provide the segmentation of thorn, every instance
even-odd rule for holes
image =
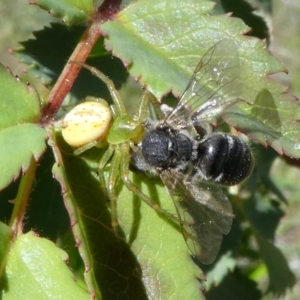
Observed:
[[[77,247],[78,248],[81,244],[82,243],[78,240],[76,240],[75,247]]]

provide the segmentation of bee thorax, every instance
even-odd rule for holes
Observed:
[[[145,160],[149,165],[159,168],[167,169],[168,168],[174,168],[180,165],[187,165],[191,157],[192,151],[192,143],[190,139],[186,135],[182,134],[175,130],[173,131],[164,128],[162,129],[152,130],[147,133],[142,143],[142,153]]]

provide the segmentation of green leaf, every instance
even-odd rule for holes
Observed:
[[[129,65],[129,70],[132,76],[139,78],[142,83],[149,85],[150,89],[156,96],[160,97],[172,89],[177,95],[182,93],[197,64],[204,53],[219,40],[230,37],[238,45],[239,49],[243,79],[251,80],[260,87],[265,87],[266,79],[261,82],[260,77],[267,72],[271,73],[284,70],[273,57],[269,56],[263,48],[263,44],[257,40],[242,36],[249,29],[241,20],[224,15],[218,16],[208,16],[214,6],[212,2],[191,0],[183,2],[179,1],[151,1],[143,0],[130,5],[115,16],[114,20],[104,23],[101,27],[107,36],[106,45],[115,55],[123,59],[125,63]],[[244,98],[254,100],[260,88],[255,87],[255,91],[245,91],[253,96]]]
[[[21,42],[22,48],[14,49],[14,54],[21,62],[30,66],[31,67],[27,70],[35,76],[42,79],[41,80],[44,84],[48,85],[57,79],[70,55],[80,39],[83,33],[85,28],[81,26],[73,26],[69,28],[62,24],[56,23],[52,23],[50,27],[45,27],[41,30],[33,33],[35,39],[31,39]]]
[[[206,298],[209,300],[220,300],[224,299],[237,300],[241,299],[246,300],[261,299],[262,295],[258,288],[256,283],[250,279],[238,269],[236,268],[233,272],[229,273],[222,281],[219,285],[212,287],[206,294]]]
[[[269,278],[269,282],[268,293],[270,293],[277,299],[283,296],[290,289],[296,284],[296,277],[291,271],[287,262],[280,250],[269,241],[259,235],[256,236],[259,247],[260,253],[262,258],[265,262],[268,270]]]
[[[70,229],[70,221],[61,196],[61,189],[56,180],[53,180],[53,176],[51,172],[54,162],[53,152],[49,146],[40,161],[35,174],[34,189],[31,191],[29,204],[27,208],[23,231],[27,232],[34,228],[35,232],[41,236],[45,237],[55,242],[64,236],[66,231]]]
[[[101,190],[96,174],[90,171],[90,167],[81,158],[72,156],[72,150],[58,137],[52,144],[57,162],[53,169],[54,175],[62,186],[65,203],[70,215],[74,235],[87,270],[85,274],[87,283],[92,291],[98,289],[94,287],[96,281],[104,299],[113,299],[119,297],[146,299],[150,296],[154,299],[168,299],[175,295],[180,299],[203,299],[197,278],[204,278],[191,258],[179,228],[179,226],[161,217],[151,208],[142,202],[120,183],[117,185],[118,201],[117,199],[118,217],[122,238],[117,238],[111,227],[110,213],[106,197]],[[145,194],[160,200],[162,206],[170,211],[175,212],[172,201],[158,179],[150,179],[144,175],[139,174],[131,178]],[[97,163],[101,156],[101,151],[92,148],[87,154],[90,162]],[[60,150],[54,144],[59,144]]]
[[[61,18],[63,22],[64,22],[68,25],[81,23],[88,20],[88,18],[92,16],[94,10],[93,5],[93,0],[34,0],[34,3],[38,5],[42,8],[49,12],[54,16],[58,18]]]
[[[203,275],[190,257],[190,254],[181,232],[178,227],[161,217],[151,208],[141,201],[125,188],[123,188],[119,196],[118,207],[118,217],[127,241],[130,242],[132,251],[134,252],[142,269],[143,279],[148,296],[154,293],[154,299],[170,299],[174,295],[180,299],[202,299],[203,297],[200,291],[200,286],[197,278],[203,279]],[[133,178],[135,184],[147,195],[154,199],[158,199],[164,209],[175,214],[174,205],[164,186],[156,179],[149,180],[148,176],[141,176],[141,174],[136,174]]]
[[[38,94],[32,87],[27,86],[23,83],[18,81],[6,71],[4,67],[0,65],[0,86],[1,90],[0,109],[0,166],[1,170],[0,179],[0,190],[7,186],[11,181],[16,179],[19,175],[21,170],[25,172],[29,165],[32,155],[37,161],[45,149],[45,142],[46,134],[45,130],[38,125],[33,123],[38,123],[40,118],[40,106]]]
[[[272,240],[274,239],[276,229],[280,221],[283,216],[283,211],[275,204],[277,203],[270,200],[270,195],[268,194],[259,193],[259,191],[257,191],[252,198],[244,202],[243,207],[244,205],[244,210],[247,216],[252,225],[259,234],[263,237]]]
[[[4,269],[6,264],[7,259],[7,255],[9,251],[10,243],[12,236],[12,232],[10,227],[9,227],[5,224],[1,222],[0,223],[0,242],[1,240],[0,247],[0,281],[1,283],[1,278],[3,274]]]
[[[14,125],[23,123],[28,122],[39,122],[40,116],[40,104],[39,97],[35,89],[31,87],[20,81],[18,81],[6,70],[4,66],[0,64],[0,87],[1,91],[0,102],[0,130]]]
[[[232,271],[233,271],[236,266],[236,260],[231,256],[233,255],[229,252],[228,252],[223,255],[220,258],[216,263],[213,269],[208,272],[207,275],[207,281],[206,283],[208,288],[213,285],[219,285],[224,279],[226,275]]]
[[[85,274],[84,272],[85,281],[91,294],[101,297],[101,293],[98,286],[100,283],[96,281],[97,275],[105,278],[108,277],[107,272],[102,272],[102,264],[97,265],[100,270],[99,274],[95,269],[95,260],[98,257],[93,253],[93,249],[96,253],[101,249],[98,244],[102,241],[96,235],[103,230],[99,224],[93,220],[93,213],[95,213],[97,218],[104,215],[108,218],[105,210],[100,205],[99,201],[102,197],[94,196],[99,187],[90,176],[86,175],[89,171],[78,157],[71,157],[70,161],[64,159],[56,141],[55,133],[51,133],[49,143],[53,150],[56,162],[52,170],[54,178],[60,183],[63,194],[65,207],[68,211],[75,240],[76,240],[78,249],[85,266]],[[59,135],[58,139],[64,146],[64,152],[69,153],[66,158],[72,153],[72,149],[66,145]],[[67,163],[69,168],[64,165]],[[87,213],[85,206],[87,206]]]
[[[225,27],[228,18],[220,17],[211,17],[207,15],[213,9],[214,3],[207,1],[150,1],[144,0],[131,4],[115,16],[113,21],[109,21],[103,24],[101,28],[107,36],[106,41],[106,47],[123,60],[125,64],[129,66],[129,70],[132,76],[140,79],[141,83],[146,84],[151,92],[160,97],[168,92],[172,89],[175,95],[181,95],[188,81],[201,57],[218,39],[217,35],[224,36],[224,30],[219,29]],[[236,19],[231,19],[232,25],[236,25],[235,29],[239,32],[243,32],[248,29],[243,23]],[[214,32],[214,38],[204,37],[209,29],[211,32],[218,23],[219,31]]]
[[[262,89],[257,95],[252,107],[249,115],[241,112],[230,110],[224,113],[222,117],[227,123],[246,134],[253,139],[261,143],[266,147],[269,145],[280,154],[285,154],[295,158],[299,156],[300,145],[298,142],[298,124],[296,121],[297,115],[292,110],[297,108],[298,104],[295,100],[285,97],[285,102],[281,104],[281,108],[277,106],[271,93],[266,89]],[[286,109],[282,109],[284,105],[286,105]]]
[[[272,242],[274,239],[276,229],[283,214],[282,210],[274,202],[270,201],[269,195],[260,193],[256,192],[252,198],[244,203],[244,211],[252,226],[259,248],[259,252],[261,257],[265,263],[268,270],[269,278],[269,285],[268,292],[275,294],[277,298],[282,295],[295,284],[295,277],[288,265],[285,258],[282,253]]]
[[[241,20],[224,15],[214,16],[207,15],[213,8],[213,2],[195,0],[183,1],[149,1],[145,0],[133,3],[115,16],[113,21],[108,21],[100,27],[106,35],[106,47],[123,60],[129,68],[130,73],[159,98],[171,90],[176,95],[180,95],[184,90],[195,67],[204,53],[219,40],[226,38],[232,39],[238,48],[240,69],[240,80],[243,84],[243,89],[240,94],[241,99],[246,99],[247,103],[240,104],[241,114],[233,116],[227,122],[235,127],[243,129],[247,124],[254,127],[251,133],[251,126],[246,133],[250,135],[257,130],[264,130],[265,126],[273,126],[268,121],[272,119],[272,115],[266,120],[257,115],[254,123],[250,105],[255,102],[260,91],[266,89],[272,94],[281,124],[279,135],[270,140],[266,140],[264,135],[254,137],[260,142],[269,144],[281,154],[285,153],[294,157],[300,157],[300,132],[299,128],[300,108],[299,102],[287,95],[283,95],[285,88],[278,83],[269,79],[268,75],[285,71],[278,61],[267,52],[265,44],[257,39],[241,35],[249,30]],[[249,119],[240,120],[240,115],[246,115]]]
[[[269,28],[271,25],[269,20],[271,11],[271,0],[264,1],[254,0],[245,1],[243,0],[234,0],[236,1],[228,0],[217,0],[216,3],[217,3],[216,10],[223,14],[227,13],[231,13],[236,17],[241,19],[251,28],[251,32],[248,33],[249,35],[257,37],[261,39],[270,39],[271,30]],[[266,2],[263,3],[269,14],[262,8],[262,2]]]
[[[45,141],[46,137],[46,131],[38,125],[29,123],[9,127],[0,131],[0,166],[1,170],[0,177],[0,189],[2,189],[8,185],[12,181],[16,179],[20,175],[20,171],[24,172],[28,169],[32,155],[37,161],[46,149]]]
[[[261,196],[264,198],[264,191],[268,190],[270,192],[276,195],[277,199],[287,204],[287,199],[283,193],[282,187],[281,189],[279,184],[283,181],[281,176],[279,180],[273,176],[271,171],[273,167],[276,157],[278,160],[278,155],[273,149],[267,148],[257,144],[258,145],[252,145],[252,148],[255,159],[255,169],[254,174],[248,182],[250,190],[254,191],[260,189]],[[266,201],[266,198],[261,201]],[[270,194],[267,195],[270,196]]]
[[[53,243],[46,239],[35,236],[33,232],[26,233],[28,234],[18,236],[11,246],[5,271],[5,281],[2,282],[1,294],[3,299],[18,299],[22,298],[31,299],[74,299],[74,294],[79,299],[91,299],[87,291],[77,285],[71,272],[65,262],[68,258],[67,254],[63,251],[55,246]]]

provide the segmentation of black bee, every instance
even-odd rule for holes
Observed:
[[[231,205],[222,190],[222,185],[232,186],[240,183],[251,174],[253,167],[253,157],[249,145],[238,137],[230,134],[212,131],[210,124],[232,105],[243,100],[239,98],[240,94],[239,67],[238,51],[233,41],[225,38],[213,46],[201,59],[176,107],[171,109],[163,104],[162,110],[165,115],[164,120],[156,121],[148,120],[145,125],[147,131],[143,139],[138,145],[138,151],[132,152],[132,163],[137,169],[160,176],[175,204],[183,235],[192,254],[203,264],[209,264],[214,261],[221,245],[223,234],[228,234],[231,228],[233,215]]]

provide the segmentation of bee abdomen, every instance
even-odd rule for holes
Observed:
[[[196,165],[205,179],[226,185],[234,185],[241,182],[251,174],[253,167],[253,157],[250,148],[247,143],[246,143],[239,138],[235,136],[227,134],[214,134],[203,141],[199,143],[197,151],[198,155]]]

